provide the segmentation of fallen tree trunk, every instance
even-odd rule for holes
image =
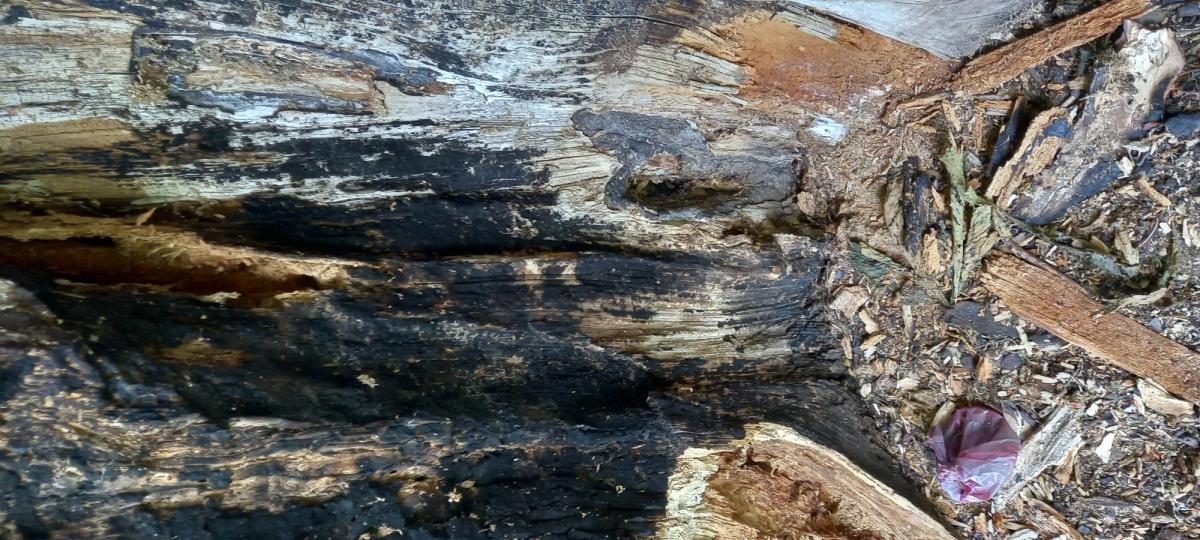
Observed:
[[[1200,403],[1200,356],[1186,347],[1118,313],[1112,313],[1077,284],[1054,271],[1006,254],[997,254],[990,258],[981,279],[983,286],[1016,314],[1090,353],[1134,374],[1150,379],[1175,394],[1194,403]]]
[[[844,105],[863,101],[881,80],[908,90],[924,84],[894,62],[945,78],[949,69],[936,55],[793,6],[595,2],[543,9],[538,2],[452,2],[425,6],[377,2],[0,2],[1,81],[0,174],[6,200],[0,234],[4,302],[0,442],[3,527],[19,537],[372,537],[405,530],[405,537],[625,537],[660,533],[678,459],[690,448],[726,448],[745,437],[744,424],[768,421],[806,436],[908,497],[914,493],[880,447],[827,327],[821,283],[829,243],[797,204],[810,166],[844,137],[866,136]],[[941,526],[919,512],[890,529],[881,521],[843,518],[819,515],[827,534],[946,536]],[[842,54],[864,61],[855,77],[813,69]],[[911,512],[906,503],[859,472],[853,478],[883,492],[885,512]],[[848,493],[837,478],[807,475],[818,493]],[[723,481],[723,494],[760,477],[733,471]]]

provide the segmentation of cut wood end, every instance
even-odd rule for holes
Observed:
[[[784,426],[764,423],[746,426],[747,437],[724,448],[712,449],[690,448],[682,455],[669,481],[667,516],[659,529],[661,538],[682,540],[699,537],[733,538],[786,537],[825,537],[915,539],[949,539],[954,538],[941,524],[835,451],[814,442]]]

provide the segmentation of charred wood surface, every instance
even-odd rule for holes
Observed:
[[[0,525],[13,537],[346,538],[598,538],[648,536],[660,532],[678,459],[688,448],[717,448],[745,438],[748,423],[771,422],[832,448],[905,496],[916,496],[876,440],[823,316],[828,240],[796,204],[812,155],[859,126],[837,111],[858,87],[838,86],[831,95],[797,82],[806,67],[756,55],[767,39],[801,51],[815,40],[885,42],[880,36],[790,4],[601,1],[543,2],[69,2],[0,0],[0,104],[0,192],[5,197],[0,230],[0,317]],[[971,49],[961,35],[955,50],[927,52],[896,42],[895,50],[945,75],[936,54]]]

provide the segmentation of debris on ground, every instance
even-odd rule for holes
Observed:
[[[935,424],[930,434],[929,443],[935,454],[938,462],[938,480],[946,495],[953,501],[961,503],[975,503],[989,500],[1011,475],[1020,447],[1020,440],[1001,413],[987,407],[971,406],[958,409],[943,422]]]
[[[879,233],[866,239],[888,259],[858,255],[857,267],[888,278],[833,281],[835,287],[864,286],[878,332],[865,336],[859,323],[846,338],[850,366],[891,446],[914,478],[925,478],[927,495],[964,538],[1049,540],[1095,538],[1141,540],[1200,538],[1200,400],[1200,189],[1200,30],[1188,24],[1200,15],[1184,15],[1195,3],[1157,7],[1145,1],[1059,2],[1048,19],[965,64],[948,92],[937,88],[894,106],[890,116],[900,125],[931,126],[945,134],[935,155],[950,158],[943,164],[895,159],[880,191]],[[1023,441],[1011,477],[986,503],[966,502],[942,481],[943,460],[924,443],[926,426],[943,424],[966,405],[998,410]],[[910,196],[903,183],[916,170],[931,174],[927,215],[887,209]],[[845,319],[858,323],[857,311]]]
[[[1055,272],[1010,255],[997,254],[990,258],[982,278],[983,286],[1021,318],[1032,322],[1070,343],[1135,374],[1154,381],[1169,391],[1194,403],[1200,403],[1200,355],[1173,341],[1118,313],[1108,313],[1095,317],[1105,308],[1075,283]]]

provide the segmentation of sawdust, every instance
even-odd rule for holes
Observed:
[[[934,85],[951,77],[950,65],[931,54],[867,30],[839,24],[832,40],[820,37],[785,20],[749,18],[733,24],[726,29],[732,39],[739,43],[739,61],[753,69],[753,80],[743,88],[743,93],[750,97],[781,95],[809,104],[822,107],[831,105],[842,107],[852,104],[860,97],[874,95],[879,96],[894,91],[912,91],[920,85]]]

